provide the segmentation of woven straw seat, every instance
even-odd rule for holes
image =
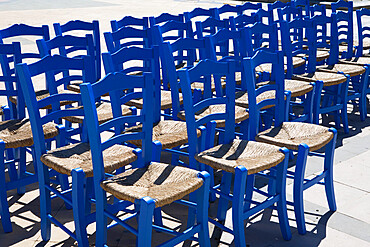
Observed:
[[[256,72],[267,72],[271,73],[272,68],[271,64],[269,64],[265,63],[260,65],[255,68]],[[301,66],[305,64],[306,60],[300,57],[293,57],[293,67],[296,68]],[[284,71],[287,72],[287,65],[286,67],[287,62],[287,58],[285,56],[284,58]]]
[[[319,62],[325,60],[325,59],[329,58],[330,54],[328,51],[324,50],[317,50],[316,53],[316,61]],[[305,54],[299,54],[296,56],[303,57],[309,57]]]
[[[4,106],[0,105],[0,115],[4,115],[3,107]]]
[[[299,144],[303,143],[307,144],[311,151],[317,150],[329,143],[333,137],[333,133],[327,128],[319,125],[297,122],[284,122],[281,126],[269,129],[260,133],[256,137],[256,141],[259,141],[283,147],[294,150],[298,150]]]
[[[60,173],[64,174],[71,175],[72,170],[76,168],[82,168],[85,173],[87,177],[93,177],[93,172],[92,161],[90,147],[88,143],[77,143],[55,149],[41,156],[41,160],[44,164]],[[115,145],[110,147],[103,151],[103,156],[105,168],[105,171],[109,173],[134,161],[138,158],[133,152],[133,149],[129,147],[122,145]]]
[[[280,163],[285,157],[283,153],[279,151],[281,149],[276,146],[258,142],[234,139],[232,143],[218,145],[210,149],[206,150],[195,156],[196,160],[210,166],[215,169],[221,169],[227,172],[234,173],[235,168],[241,165],[247,168],[249,174],[253,174],[270,168]]]
[[[176,200],[180,199],[199,188],[203,185],[203,180],[197,176],[198,172],[194,170],[178,166],[173,166],[160,163],[154,162],[144,168],[131,169],[106,180],[101,183],[101,187],[106,191],[121,200],[133,202],[138,199],[148,196],[155,200],[155,207],[161,207],[170,204]]]
[[[309,83],[304,81],[296,80],[286,79],[284,80],[285,84],[285,90],[291,92],[291,97],[296,97],[301,96],[313,90],[313,86]]]
[[[46,90],[35,91],[37,101],[38,101],[47,97],[50,96],[49,92],[50,91]],[[68,105],[69,105],[75,102],[76,101],[61,101],[60,104],[61,106]],[[17,97],[15,96],[10,96],[9,99],[12,103],[17,104]],[[58,90],[58,94],[67,93],[77,93],[69,90],[68,90]],[[44,109],[51,109],[51,105],[49,105],[43,108]]]
[[[80,85],[84,82],[80,81],[82,82],[71,82],[71,83],[67,85],[67,89],[71,91],[78,92],[76,93],[80,93]]]
[[[295,75],[291,78],[293,79],[302,80],[313,82],[319,81],[323,81],[324,85],[324,86],[328,86],[337,85],[342,83],[346,81],[348,79],[342,74],[331,73],[325,72],[321,72],[317,71],[314,73],[309,73],[311,74],[306,73],[301,75]]]
[[[202,110],[195,113],[195,119],[197,120],[201,118],[210,114],[221,113],[225,113],[225,105],[212,105]],[[245,108],[239,106],[235,106],[235,123],[239,123],[249,118],[249,115]],[[225,127],[225,120],[215,120],[217,124],[217,127]],[[186,112],[182,111],[177,114],[180,119],[185,121],[185,113]]]
[[[348,64],[337,64],[327,66],[329,65],[318,66],[317,69],[319,71],[333,73],[344,72],[342,73],[347,74],[351,76],[351,77],[363,74],[366,70],[364,67],[356,65]]]
[[[164,110],[172,108],[172,103],[171,92],[166,90],[161,90],[161,110]],[[140,109],[142,109],[143,105],[143,100],[141,99],[135,99],[125,103],[130,106],[134,106]],[[183,94],[179,93],[179,101],[181,105],[183,101],[182,95]]]
[[[152,140],[161,142],[163,149],[172,148],[185,144],[188,142],[187,130],[186,126],[186,122],[170,120],[163,120],[155,124],[153,128],[153,136]],[[139,125],[125,129],[125,133],[134,132],[142,132],[142,125]],[[132,140],[129,142],[141,148],[141,140]],[[198,129],[197,132],[198,138],[201,133]]]
[[[15,120],[1,121],[0,124],[0,138],[5,144],[5,148],[10,148],[27,147],[33,145],[33,141],[31,125],[29,119],[24,119],[20,120],[19,119]],[[58,129],[56,128],[56,124],[49,122],[43,126],[44,135],[46,139],[52,138],[58,135]]]
[[[361,66],[369,65],[370,63],[370,56],[363,56],[361,57],[353,58],[349,60],[347,59],[341,59],[340,61],[341,63],[350,64]]]
[[[106,102],[98,102],[100,103],[96,103],[98,118],[99,124],[103,123],[113,118],[111,106],[111,104]],[[64,118],[65,119],[70,122],[82,124],[83,122],[84,117],[82,116],[69,116]],[[133,113],[132,112],[128,106],[123,106],[121,107],[122,111],[122,115],[125,116],[130,115]],[[83,108],[83,106],[79,106],[74,108],[72,109],[79,109]]]
[[[197,89],[201,89],[201,91],[204,91],[204,83],[199,82],[195,82],[191,84],[191,88],[192,90]],[[226,81],[222,80],[221,79],[221,84],[222,88],[226,88]],[[214,91],[216,90],[215,85],[213,82],[213,80],[212,78],[211,90]]]

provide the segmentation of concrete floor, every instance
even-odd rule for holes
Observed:
[[[334,212],[329,212],[323,186],[314,186],[305,192],[305,212],[308,232],[303,237],[297,233],[293,210],[289,208],[290,225],[293,233],[292,241],[284,241],[281,236],[277,218],[276,212],[267,210],[251,218],[247,224],[245,232],[248,246],[319,246],[324,247],[370,246],[370,160],[370,113],[364,122],[360,121],[357,112],[350,107],[349,112],[350,134],[344,134],[340,128],[335,156],[334,177],[338,210]],[[29,1],[25,0],[0,0],[0,29],[5,28],[15,23],[24,23],[37,26],[43,24],[51,25],[55,22],[64,23],[72,19],[90,21],[99,19],[101,32],[110,31],[109,21],[113,19],[118,20],[127,15],[139,17],[144,16],[156,16],[163,12],[175,14],[191,10],[195,7],[219,7],[226,1],[216,0],[203,1],[171,0],[136,1],[132,0],[56,0],[52,1],[40,0]],[[0,226],[0,246],[75,246],[75,241],[57,227],[52,226],[51,240],[47,242],[42,241],[40,233],[40,226],[38,192],[37,185],[31,185],[24,196],[18,196],[14,190],[8,193],[13,229],[12,233],[4,234]],[[108,232],[109,246],[135,246],[135,237],[126,230],[119,227]],[[181,207],[171,205],[164,208],[164,221],[173,227],[181,229],[181,222],[186,222],[186,211]],[[61,201],[56,201],[53,205],[53,212],[69,227],[73,228],[73,216],[71,210],[66,210]],[[210,225],[212,246],[233,246],[233,237],[226,233],[221,234]],[[321,160],[315,157],[309,157],[306,176],[312,176],[318,173],[322,166]],[[153,244],[157,244],[166,239],[164,234],[153,232]],[[90,243],[94,245],[95,233],[95,225],[91,224],[88,228]],[[26,49],[33,49],[34,42],[30,40],[21,40]],[[289,180],[287,189],[288,199],[292,198],[292,185]],[[214,215],[218,204],[212,203],[210,209],[210,215]],[[232,220],[227,220],[226,224],[230,225]],[[331,122],[325,122],[325,125],[330,126]],[[103,44],[102,51],[106,50]]]

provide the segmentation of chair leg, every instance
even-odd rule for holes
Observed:
[[[0,162],[1,169],[0,170],[0,208],[1,220],[4,232],[12,232],[12,227],[10,219],[9,207],[7,199],[6,183],[5,176],[5,168],[4,164],[5,156],[5,144],[1,139],[0,141],[0,152],[3,156],[3,157]]]
[[[344,131],[346,134],[349,133],[348,120],[347,108],[348,96],[349,77],[347,74],[347,81],[343,83],[342,83],[341,87],[342,86],[341,96],[343,105],[342,112],[342,118]]]
[[[318,124],[319,124],[320,106],[321,96],[323,87],[323,83],[322,81],[318,81],[314,84],[316,84],[315,89],[314,97],[313,102],[313,123]]]
[[[244,209],[243,205],[246,185],[248,173],[246,168],[243,166],[238,166],[235,170],[235,177],[233,194],[232,207],[232,217],[234,237],[234,242],[236,247],[242,247],[246,246],[246,243],[244,229],[244,216],[243,218]]]
[[[302,235],[306,233],[305,220],[304,213],[303,192],[304,178],[309,147],[305,144],[299,144],[298,154],[294,176],[293,203],[294,207],[294,211],[297,225],[298,233]]]
[[[330,128],[330,130],[333,134],[334,135],[331,141],[327,144],[325,152],[324,168],[324,172],[326,172],[326,175],[324,179],[325,185],[325,189],[327,197],[329,207],[331,211],[336,211],[337,208],[336,205],[333,178],[333,165],[334,153],[336,144],[337,134],[337,130],[333,128]]]
[[[290,240],[292,238],[287,211],[286,194],[286,181],[288,162],[289,162],[288,153],[289,151],[286,149],[281,150],[285,153],[285,157],[284,161],[280,163],[277,167],[276,184],[276,195],[279,196],[279,200],[277,203],[277,208],[280,228],[284,239],[286,240]]]
[[[25,176],[26,168],[26,149],[25,147],[21,147],[20,149],[19,147],[19,164],[18,173],[18,177],[21,181]],[[17,192],[19,195],[23,195],[24,194],[26,189],[25,185],[24,185],[17,188]]]
[[[153,199],[149,197],[144,197],[136,202],[140,211],[139,210],[138,225],[138,233],[136,242],[136,246],[140,247],[144,247],[151,246],[152,232],[152,221],[155,205],[155,203]]]
[[[41,229],[41,233],[43,241],[47,241],[50,240],[51,232],[51,222],[48,216],[51,212],[51,197],[50,192],[46,187],[46,185],[50,185],[49,171],[47,166],[46,166],[39,160],[33,161],[37,163],[36,164],[38,172],[38,176],[40,195],[40,207]]]
[[[106,245],[107,239],[107,217],[105,214],[106,204],[107,204],[105,191],[101,188],[99,183],[96,181],[95,185],[96,207],[96,246],[98,247],[102,247]]]
[[[85,174],[81,168],[76,169],[72,170],[72,195],[73,213],[75,224],[75,228],[77,240],[79,246],[84,246],[88,247],[89,245],[87,237],[86,225],[85,208],[86,189],[85,186]]]
[[[250,209],[251,202],[253,193],[254,186],[255,176],[253,173],[252,175],[248,175],[247,179],[246,188],[244,203],[244,210],[246,210]]]
[[[219,200],[218,204],[217,219],[222,222],[225,220],[228,207],[230,201],[222,197],[220,197]],[[229,194],[230,192],[231,186],[232,174],[227,172],[223,171],[221,183],[221,189],[220,187],[221,192],[225,194]],[[245,188],[245,184],[243,187]]]
[[[196,209],[197,215],[197,223],[201,225],[201,229],[199,233],[199,245],[202,247],[209,247],[211,246],[210,241],[208,223],[208,208],[209,204],[208,202],[209,200],[210,176],[208,173],[204,172],[200,172],[199,175],[203,180],[203,184],[202,187],[197,190],[197,211]]]

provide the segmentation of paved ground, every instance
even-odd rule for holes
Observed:
[[[335,213],[328,211],[323,186],[315,186],[305,192],[305,210],[308,233],[302,236],[297,233],[293,212],[289,207],[290,224],[293,235],[291,242],[282,240],[275,212],[267,210],[251,219],[246,226],[246,238],[249,246],[334,246],[370,246],[370,160],[370,114],[365,122],[360,122],[359,116],[350,109],[349,113],[350,125],[350,133],[346,135],[340,129],[335,157],[334,178],[338,209]],[[220,7],[224,1],[218,0],[201,1],[173,0],[136,1],[132,0],[102,0],[98,1],[82,0],[56,0],[52,1],[42,0],[27,1],[23,0],[0,0],[0,28],[4,28],[15,23],[25,23],[30,25],[51,24],[55,22],[64,23],[70,19],[91,20],[99,19],[102,32],[109,31],[109,21],[113,19],[121,19],[124,15],[141,16],[158,15],[163,12],[167,12],[175,14],[192,9],[197,6],[202,7]],[[62,231],[56,227],[52,226],[52,236],[50,242],[42,242],[40,231],[39,206],[37,185],[29,187],[27,193],[20,197],[13,191],[8,193],[14,232],[5,235],[0,228],[0,246],[73,246],[75,242]],[[135,246],[135,238],[123,228],[116,228],[109,232],[109,246]],[[186,212],[182,207],[164,207],[165,221],[175,227],[181,228],[181,219],[184,223]],[[53,210],[66,226],[73,227],[73,219],[72,212],[65,209],[62,203],[57,201],[53,206]],[[212,239],[212,246],[233,246],[233,239],[231,235],[225,233],[221,235],[211,227]],[[320,171],[322,165],[321,160],[310,156],[306,176],[312,176]],[[88,229],[91,244],[94,244],[95,234],[95,225],[90,225]],[[154,243],[164,240],[166,236],[154,232]],[[22,40],[26,48],[30,50],[34,43],[29,40]],[[292,185],[289,181],[288,186],[288,198],[291,199]],[[216,204],[211,204],[210,215],[215,214]]]

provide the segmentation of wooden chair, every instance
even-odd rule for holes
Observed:
[[[244,221],[256,213],[277,203],[280,226],[284,239],[289,240],[291,236],[287,215],[285,196],[285,179],[288,160],[287,150],[274,146],[246,140],[234,139],[235,125],[235,66],[232,62],[226,63],[205,60],[200,62],[195,67],[188,69],[181,69],[179,73],[181,88],[184,95],[184,104],[189,142],[189,165],[194,168],[202,169],[222,169],[222,183],[212,188],[212,192],[219,196],[217,220],[209,219],[209,221],[221,229],[234,235],[234,246],[246,246],[244,231]],[[278,170],[276,178],[277,187],[276,193],[255,207],[249,208],[250,201],[244,201],[251,198],[251,191],[246,191],[246,187],[253,186],[253,175],[270,168]],[[226,76],[227,85],[225,96],[207,97],[197,103],[193,101],[190,83],[204,76],[218,78]],[[224,137],[220,145],[214,146],[214,128],[220,122],[224,122],[225,130]],[[196,117],[196,113],[213,105],[221,106],[223,110],[216,113],[205,114],[200,118]],[[224,225],[228,204],[231,200],[232,204],[232,214],[233,230]],[[198,142],[196,136],[197,128],[204,128],[203,125],[207,126],[207,135],[203,136],[203,141]],[[231,192],[231,181],[235,174],[234,184]]]
[[[143,76],[132,76],[121,73],[111,73],[97,83],[81,85],[81,89],[86,118],[88,125],[88,131],[92,155],[96,204],[97,233],[96,246],[106,246],[107,236],[107,217],[112,219],[118,224],[137,236],[136,246],[151,246],[151,239],[152,229],[176,236],[163,244],[167,246],[174,246],[188,239],[196,239],[201,246],[210,246],[207,216],[209,188],[209,174],[181,167],[176,167],[158,162],[160,154],[160,143],[152,144],[153,108],[155,103],[153,91],[154,79],[150,73],[144,72]],[[152,222],[153,215],[161,207],[177,201],[182,204],[196,210],[196,223],[192,223],[184,232],[180,233]],[[135,161],[132,168],[108,179],[105,174],[105,167],[108,162],[106,152],[110,149],[119,147],[130,150],[131,161]],[[103,124],[99,124],[95,104],[95,98],[108,93],[112,103],[113,119]],[[133,98],[143,98],[143,107],[139,115],[124,117],[120,112],[121,105]],[[141,123],[142,128],[140,132],[122,132],[126,123]],[[135,210],[131,210],[132,215],[119,219],[116,213],[135,203]],[[115,130],[115,135],[107,140],[102,142],[100,134],[112,128]],[[124,142],[129,142],[132,140],[141,141],[141,149],[134,149],[124,146]],[[107,197],[106,193],[110,193],[120,201],[112,205],[107,203]],[[137,217],[138,228],[136,230],[125,221]],[[193,192],[196,200],[190,202],[180,199]],[[118,160],[127,160],[127,156],[122,152],[118,152]],[[122,90],[128,89],[132,92],[120,97]],[[193,238],[194,234],[198,234],[198,238]],[[194,213],[189,208],[189,214]],[[139,93],[136,89],[142,90]]]

